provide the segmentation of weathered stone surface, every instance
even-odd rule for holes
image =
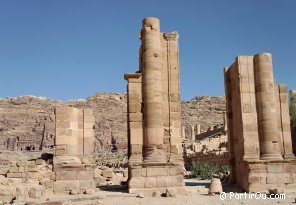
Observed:
[[[127,97],[128,99],[127,113],[128,117],[128,137],[130,145],[129,168],[130,177],[129,182],[129,191],[134,193],[138,190],[151,194],[167,187],[180,187],[184,186],[183,177],[183,171],[173,168],[183,166],[182,150],[181,121],[180,81],[179,76],[178,35],[176,32],[168,33],[160,33],[159,19],[150,17],[143,20],[140,38],[142,42],[140,49],[140,67],[139,72],[135,73],[124,74],[124,78],[129,82],[127,87],[128,93]],[[170,72],[170,77],[167,76]]]
[[[0,167],[0,173],[1,175],[5,175],[9,170],[11,168],[7,167]]]
[[[152,197],[161,197],[161,195],[160,191],[155,191],[152,193]]]
[[[44,187],[40,186],[36,187],[29,188],[31,189],[29,191],[28,194],[30,198],[34,198],[38,199],[42,196],[44,191]]]
[[[293,177],[292,172],[295,171],[295,158],[292,152],[291,139],[291,132],[289,123],[287,98],[288,95],[286,86],[282,85],[276,84],[273,74],[272,57],[270,53],[261,53],[254,56],[238,56],[232,65],[224,70],[225,78],[227,109],[228,141],[231,160],[233,182],[238,184],[245,190],[251,192],[266,192],[271,187],[277,187],[288,188],[293,182]]]
[[[93,130],[95,119],[90,109],[79,109],[71,107],[57,107],[55,111],[56,117],[56,128],[55,155],[53,159],[55,173],[54,192],[60,194],[77,194],[87,189],[95,189],[95,184],[93,179],[94,173],[92,167],[94,163],[93,155],[94,151],[94,132]]]
[[[85,192],[85,194],[90,194],[90,195],[95,193],[95,190],[93,189],[86,189]]]
[[[27,171],[30,172],[38,172],[39,168],[39,166],[37,165],[28,165],[27,167]]]
[[[144,198],[144,194],[143,193],[139,193],[137,196],[137,198]]]
[[[54,193],[59,194],[70,193],[71,190],[75,190],[79,189],[80,191],[79,180],[62,180],[60,181],[55,181],[54,184]]]
[[[46,189],[51,188],[53,188],[53,181],[51,180],[42,180],[41,182],[40,180],[40,185],[44,186]]]
[[[9,173],[13,173],[18,172],[18,167],[10,167],[9,169]]]
[[[112,178],[113,177],[113,173],[114,173],[112,169],[105,169],[103,170],[102,171],[102,176],[108,178]]]
[[[20,160],[16,162],[16,165],[19,167],[25,167],[27,165],[27,161],[23,160]]]
[[[73,195],[77,195],[81,193],[81,190],[79,189],[75,189],[71,190],[70,194]]]
[[[166,197],[176,197],[177,195],[176,190],[173,188],[167,188],[166,193]]]
[[[45,164],[45,161],[42,159],[36,159],[36,163],[35,161],[36,165],[41,165]]]
[[[82,190],[90,189],[94,189],[95,188],[95,184],[93,180],[79,180],[80,188]]]
[[[94,178],[94,174],[93,171],[77,171],[77,179],[80,180],[90,180]]]
[[[282,173],[283,171],[283,165],[281,164],[267,164],[267,172],[270,173]]]
[[[219,194],[223,192],[222,185],[220,179],[216,178],[213,178],[211,181],[210,187],[209,190],[209,194],[217,194],[215,193]]]
[[[16,194],[16,189],[14,187],[0,186],[0,201],[1,201],[5,203],[10,204],[10,203]]]
[[[42,174],[39,172],[27,172],[26,177],[27,179],[31,179],[42,180],[43,178]]]

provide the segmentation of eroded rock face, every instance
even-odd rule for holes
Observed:
[[[50,149],[53,144],[54,136],[54,124],[53,107],[61,103],[61,102],[49,99],[35,97],[29,96],[24,97],[10,98],[0,99],[0,147],[3,149],[7,148],[8,144],[13,150],[21,150],[36,151],[42,149]],[[7,142],[15,143],[16,147]],[[13,139],[17,140],[14,142]]]
[[[113,142],[118,149],[126,148],[127,131],[126,124],[126,95],[122,93],[99,93],[89,97],[85,100],[73,100],[64,102],[47,98],[31,96],[22,96],[14,98],[0,98],[0,149],[7,149],[7,141],[9,137],[17,139],[16,146],[16,150],[25,150],[36,151],[40,149],[47,150],[52,148],[55,136],[54,129],[54,108],[57,106],[67,105],[79,108],[92,108],[95,118],[95,136],[100,140],[96,142],[99,146],[102,144],[111,143],[113,135]],[[203,96],[194,98],[190,101],[182,102],[182,125],[193,125],[197,123],[201,123],[201,130],[207,130],[210,125],[223,124],[223,112],[225,109],[225,97],[213,97]],[[186,130],[189,136],[190,130]]]
[[[92,108],[96,119],[95,134],[102,139],[106,138],[106,141],[102,140],[99,144],[110,143],[112,135],[120,148],[126,148],[126,123],[126,100],[124,94],[110,93],[98,93],[95,95],[90,97],[86,100],[73,100],[64,102],[41,97],[29,96],[24,96],[13,98],[4,98],[0,99],[0,149],[7,149],[9,144],[10,150],[33,151],[52,149],[55,136],[54,129],[55,116],[54,115],[54,107],[66,105],[80,108]]]
[[[182,105],[181,111],[182,109],[182,126],[186,126],[186,136],[190,136],[191,132],[190,128],[191,126],[195,126],[196,124],[200,124],[200,128],[199,128],[201,132],[206,132],[212,126],[223,124],[223,113],[226,109],[226,104],[225,97],[221,96],[199,96],[194,98],[189,101],[182,102],[181,107]]]

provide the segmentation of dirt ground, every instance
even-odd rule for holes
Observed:
[[[173,198],[159,197],[151,197],[137,198],[135,194],[130,194],[118,191],[111,192],[101,191],[102,195],[106,195],[99,201],[103,204],[110,205],[128,205],[132,204],[147,205],[195,205],[199,204],[206,205],[213,205],[220,204],[227,205],[246,204],[244,205],[253,204],[265,205],[276,204],[294,204],[296,205],[295,201],[296,193],[285,194],[285,199],[277,199],[273,198],[269,199],[267,195],[258,195],[245,194],[237,187],[223,186],[223,190],[227,192],[226,195],[222,195],[226,198],[223,201],[220,197],[220,195],[216,195],[212,196],[208,195],[208,189],[210,181],[206,180],[186,179],[185,181],[187,190],[188,192],[188,196],[178,196]],[[240,192],[241,192],[241,195],[237,194],[236,193]]]
[[[186,187],[189,196],[179,196],[171,198],[163,197],[150,197],[144,196],[144,198],[138,198],[136,194],[131,194],[127,193],[127,186],[111,186],[99,187],[95,193],[91,195],[57,195],[52,198],[45,198],[37,203],[31,203],[31,205],[42,204],[48,204],[81,205],[93,205],[97,204],[110,205],[195,205],[199,204],[206,205],[212,205],[216,204],[231,205],[241,204],[248,205],[254,204],[263,205],[269,205],[276,204],[285,205],[287,204],[296,205],[295,201],[296,193],[285,193],[285,199],[268,198],[268,195],[260,195],[244,194],[239,188],[226,185],[223,186],[223,191],[227,192],[223,201],[218,194],[213,196],[208,195],[208,187],[210,182],[207,180],[185,179]]]

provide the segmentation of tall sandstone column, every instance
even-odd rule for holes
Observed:
[[[163,139],[163,121],[162,98],[162,94],[161,57],[162,59],[161,50],[161,43],[160,24],[159,19],[155,18],[146,18],[143,20],[141,37],[142,43],[143,61],[142,63],[143,75],[144,119],[145,124],[144,129],[144,147],[145,151],[144,160],[146,162],[165,162],[166,158],[164,154],[162,149]]]
[[[196,135],[202,134],[201,133],[201,125],[202,124],[198,123],[196,125]]]
[[[192,137],[190,139],[192,142],[195,141],[195,126],[193,125],[191,125],[191,133],[190,137]]]
[[[182,126],[182,139],[186,139],[186,126]]]
[[[223,126],[225,133],[227,130],[227,113],[225,112],[223,112]]]
[[[126,73],[124,76],[128,83],[128,128],[129,150],[129,173],[128,188],[130,193],[142,193],[146,196],[152,196],[154,192],[166,193],[168,189],[173,190],[180,196],[187,193],[184,187],[183,172],[184,165],[182,155],[182,131],[185,138],[185,129],[181,125],[181,109],[180,92],[178,34],[177,32],[161,33],[160,28],[159,19],[150,17],[143,20],[140,36],[142,43],[139,54],[139,70],[135,73]]]
[[[281,114],[280,119],[281,123],[280,124],[280,131],[282,134],[283,152],[284,158],[288,159],[290,158],[294,158],[293,150],[292,145],[293,144],[291,136],[290,118],[289,113],[289,103],[288,90],[287,85],[283,84],[279,84],[278,86],[279,88],[279,92],[280,116]]]
[[[275,90],[274,88],[275,84],[274,79],[272,65],[272,58],[271,54],[267,53],[261,53],[254,56],[254,70],[255,78],[256,96],[257,104],[258,120],[259,134],[260,146],[261,154],[260,152],[261,159],[282,159],[280,142],[278,128],[278,124],[277,115]]]

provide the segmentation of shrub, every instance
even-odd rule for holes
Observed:
[[[195,177],[203,179],[210,179],[212,178],[214,174],[223,173],[229,172],[229,166],[227,165],[214,165],[209,163],[197,162],[193,162],[191,172],[192,170],[192,174],[194,178]]]
[[[289,110],[291,121],[291,125],[292,131],[295,131],[296,125],[296,96],[293,94],[290,95]]]

